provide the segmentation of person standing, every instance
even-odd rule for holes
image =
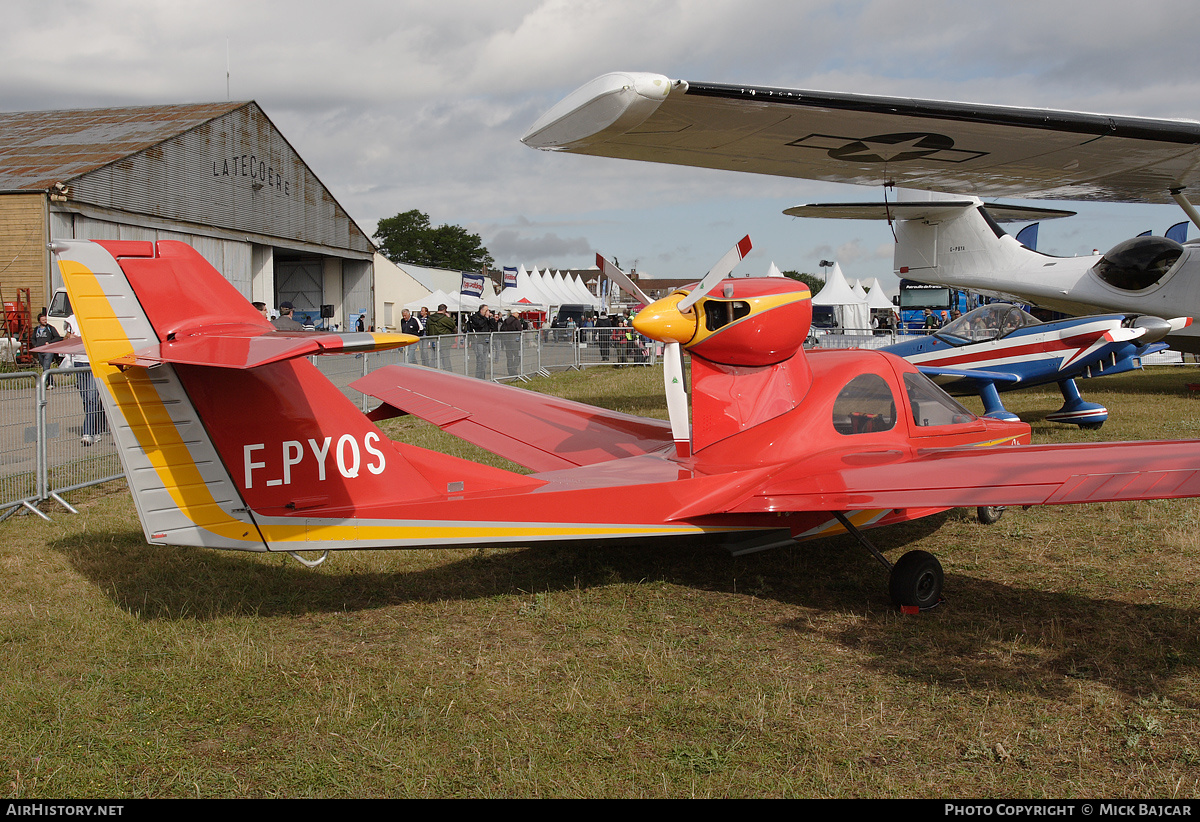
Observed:
[[[448,341],[436,339],[443,336],[456,334],[457,328],[454,318],[449,315],[446,304],[440,304],[436,313],[431,316],[426,326],[426,338],[433,338],[430,342],[430,350],[434,353],[435,366],[448,370],[452,370],[448,352],[441,350],[443,346],[448,347]],[[442,353],[448,356],[443,357]]]
[[[408,309],[403,309],[401,322],[399,328],[399,332],[413,336],[422,337],[423,331],[420,322],[414,317]],[[411,364],[414,360],[413,350],[414,345],[419,347],[423,343],[419,341],[416,343],[405,347],[404,356],[404,361]]]
[[[424,338],[428,333],[429,311],[427,307],[422,306],[417,313],[415,318],[419,324],[421,329],[420,334]],[[420,345],[420,355],[421,365],[429,367],[429,341],[423,338]]]
[[[480,379],[487,379],[491,350],[491,334],[497,330],[496,322],[491,316],[490,308],[485,304],[480,306],[478,310],[468,318],[467,325],[472,335],[472,344],[475,357],[475,378]]]
[[[286,331],[306,331],[305,327],[293,318],[294,308],[293,304],[288,301],[283,301],[279,307],[279,317],[273,321],[273,325],[277,330]]]
[[[81,445],[90,446],[99,442],[103,431],[107,428],[105,415],[98,390],[86,351],[72,355],[72,364],[77,388],[83,407],[83,423],[81,429]],[[69,340],[77,336],[74,331],[76,327],[76,318],[73,313],[64,323],[66,334],[65,339]]]
[[[33,330],[31,347],[35,349],[40,346],[45,345],[61,340],[62,338],[57,329],[49,325],[46,313],[42,311],[37,318],[37,325]],[[56,355],[51,353],[37,353],[36,355],[41,368],[44,372],[54,367]],[[54,388],[52,376],[47,379],[46,387],[50,389]]]
[[[499,331],[504,332],[503,346],[506,354],[508,376],[516,376],[520,370],[520,361],[521,333],[523,329],[523,323],[516,315],[515,311],[510,310],[499,326]]]

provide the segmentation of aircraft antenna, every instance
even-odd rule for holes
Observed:
[[[886,182],[883,188],[883,198],[886,216],[888,225],[893,235],[894,243],[898,243],[892,215],[887,195],[888,189],[894,186],[894,182]]]

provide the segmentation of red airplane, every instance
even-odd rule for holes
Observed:
[[[73,306],[148,543],[262,551],[307,551],[548,543],[674,537],[713,538],[739,554],[850,530],[891,570],[890,594],[905,609],[930,608],[941,601],[942,569],[932,554],[912,550],[892,566],[860,532],[960,506],[1009,506],[1200,496],[1200,441],[1031,446],[1028,424],[976,417],[901,358],[868,350],[803,351],[811,317],[810,293],[802,283],[778,279],[725,279],[721,265],[700,283],[648,306],[634,321],[643,335],[688,349],[692,365],[691,443],[677,449],[670,424],[416,366],[393,365],[378,369],[352,385],[383,403],[366,416],[308,361],[307,354],[384,349],[416,341],[408,335],[288,333],[275,329],[195,251],[181,242],[54,242],[52,246]],[[525,475],[388,440],[374,422],[407,412],[532,470]]]

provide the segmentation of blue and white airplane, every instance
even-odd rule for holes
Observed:
[[[1107,420],[1108,410],[1101,405],[1083,401],[1074,379],[1121,373],[1141,368],[1141,357],[1168,347],[1159,340],[1191,323],[1190,318],[1167,320],[1146,316],[1134,317],[1118,314],[1071,318],[1048,322],[1039,321],[1020,307],[1007,303],[990,303],[968,313],[928,336],[895,344],[882,349],[910,361],[952,394],[980,394],[987,416],[1013,420],[1018,418],[1002,406],[998,393],[1019,388],[1057,383],[1065,400],[1061,409],[1046,416],[1048,420],[1074,424],[1086,429],[1098,429]]]

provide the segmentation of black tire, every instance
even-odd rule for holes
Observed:
[[[1102,422],[1092,422],[1088,423],[1080,423],[1079,426],[1082,430],[1097,430],[1101,429],[1104,423]]]
[[[981,524],[990,525],[995,523],[1000,520],[1006,510],[1006,506],[981,506],[977,508],[977,519]]]
[[[905,553],[893,567],[890,575],[889,588],[892,599],[898,607],[915,606],[921,610],[926,610],[939,604],[942,600],[941,596],[944,578],[942,567],[936,557],[925,551],[916,550]]]

